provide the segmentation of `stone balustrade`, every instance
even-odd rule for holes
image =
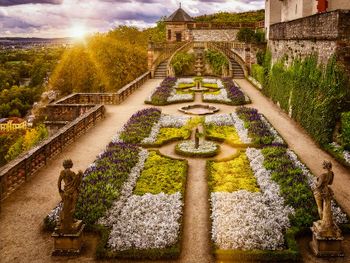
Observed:
[[[112,104],[119,104],[124,101],[127,97],[152,77],[149,71],[128,84],[115,93],[74,93],[55,102],[46,106],[44,113],[47,117],[47,123],[60,123],[63,127],[56,133],[33,149],[28,151],[6,165],[0,168],[0,201],[9,196],[12,192],[25,182],[39,170],[46,165],[49,160],[53,158],[65,148],[96,124],[96,122],[104,117],[105,113],[105,107],[103,104],[111,105]]]
[[[0,173],[0,200],[2,200],[6,197],[32,176],[41,168],[45,166],[49,160],[53,158],[59,153],[63,151],[63,149],[71,144],[88,130],[95,125],[97,121],[103,118],[105,113],[105,107],[102,105],[96,105],[84,114],[61,129],[58,133],[44,141],[41,144],[17,158],[1,168]]]

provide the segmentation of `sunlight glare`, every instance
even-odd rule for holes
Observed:
[[[87,34],[88,33],[86,28],[84,28],[86,27],[80,24],[76,24],[72,26],[70,30],[70,36],[77,39],[83,39]]]

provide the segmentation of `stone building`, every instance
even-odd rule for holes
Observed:
[[[272,53],[272,58],[273,62],[285,56],[289,63],[298,58],[303,58],[311,54],[317,54],[320,63],[325,64],[335,54],[339,62],[343,63],[346,69],[350,71],[350,1],[334,0],[317,0],[313,1],[309,0],[266,0],[266,20],[265,26],[268,32],[268,46]]]
[[[270,25],[281,22],[285,22],[321,13],[333,11],[340,9],[350,9],[350,0],[265,0],[265,28],[268,37]]]
[[[193,41],[201,42],[216,41],[236,41],[236,36],[240,28],[250,28],[254,29],[263,27],[263,22],[253,23],[219,23],[197,22],[190,16],[180,7],[171,15],[165,20],[166,27],[167,41],[170,42]]]

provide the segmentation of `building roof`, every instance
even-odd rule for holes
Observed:
[[[181,7],[178,9],[171,15],[166,19],[166,22],[192,22],[194,21],[191,16],[189,16]]]

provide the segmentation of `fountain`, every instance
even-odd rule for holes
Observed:
[[[176,145],[175,152],[178,154],[182,156],[193,157],[200,157],[205,158],[212,157],[216,156],[219,152],[220,147],[217,143],[203,139],[200,142],[200,138],[203,135],[199,132],[199,128],[197,127],[192,134],[193,140],[189,140],[183,141]]]
[[[206,115],[213,114],[219,111],[219,107],[218,109],[217,107],[212,105],[198,104],[192,104],[194,105],[190,105],[179,108],[178,110],[183,113],[191,115]]]

